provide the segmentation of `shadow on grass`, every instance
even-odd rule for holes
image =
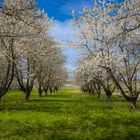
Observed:
[[[34,106],[19,106],[21,107],[16,106],[12,106],[8,107],[2,106],[0,110],[1,111],[26,111],[41,112],[49,112],[56,113],[61,112],[60,109],[62,107],[57,106],[53,106],[49,107],[45,106],[40,106],[38,109],[37,106],[33,107]]]
[[[44,96],[40,98],[36,98],[35,96],[32,96],[31,100],[27,103],[25,103],[21,100],[15,101],[14,102],[11,98],[8,102],[8,99],[6,105],[3,101],[3,105],[1,104],[0,110],[5,110],[12,111],[10,110],[23,111],[27,111],[46,112],[57,113],[55,112],[61,113],[62,110],[66,112],[73,109],[76,110],[80,109],[81,110],[110,110],[114,109],[114,106],[120,108],[120,107],[124,108],[124,105],[127,109],[127,105],[128,103],[122,97],[118,96],[114,96],[113,95],[111,103],[106,100],[106,96],[101,97],[101,99],[96,98],[98,97],[92,96],[81,96],[83,97],[76,96],[73,94],[68,94],[63,95],[59,94],[51,94],[53,95]],[[138,111],[140,109],[139,107]]]
[[[67,99],[58,99],[60,100],[54,99],[45,99],[41,98],[43,99],[32,99],[31,102],[39,102],[44,104],[45,103],[50,102],[54,102],[59,103],[57,102],[61,103],[59,102],[64,103],[68,103],[81,102],[81,100],[77,100]]]

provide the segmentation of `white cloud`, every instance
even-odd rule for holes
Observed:
[[[70,20],[68,20],[64,22],[56,21],[53,27],[52,28],[50,33],[56,40],[57,41],[62,43],[63,51],[64,55],[68,56],[67,57],[66,67],[69,71],[73,71],[75,69],[76,65],[77,58],[79,57],[79,52],[76,48],[72,48],[67,45],[66,42],[76,41],[76,39],[75,35],[76,31],[73,27]]]
[[[64,22],[56,21],[55,21],[54,25],[51,30],[50,34],[55,37],[56,40],[59,41],[64,42],[69,41],[73,41],[74,40],[74,36],[75,32],[76,32],[72,26],[71,22],[72,21],[68,20]]]

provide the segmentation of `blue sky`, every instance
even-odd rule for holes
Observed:
[[[38,7],[40,7],[40,8],[45,10],[46,12],[47,14],[48,12],[49,17],[54,17],[55,19],[64,22],[62,21],[70,20],[72,18],[71,14],[73,9],[77,10],[81,9],[81,7],[85,6],[89,6],[92,2],[92,0],[34,0],[38,3]]]
[[[77,12],[79,10],[84,6],[88,6],[90,5],[92,0],[91,1],[89,0],[36,0],[37,4],[38,7],[42,9],[47,13],[50,18],[54,18],[55,22],[54,26],[52,27],[51,34],[52,35],[56,38],[57,41],[65,42],[67,39],[67,41],[71,41],[75,39],[74,38],[73,35],[75,31],[72,26],[71,23],[72,15],[72,11],[74,8]],[[66,67],[71,71],[73,71],[75,68],[76,63],[75,63],[77,59],[77,56],[79,56],[79,53],[77,49],[71,48],[69,46],[65,45],[63,45],[64,54],[66,55],[67,59]]]
[[[72,14],[72,10],[78,11],[84,7],[84,6],[92,8],[91,7],[93,4],[93,0],[34,0],[37,2],[37,6],[41,9],[45,9],[44,10],[48,15],[50,18],[54,18],[55,22],[54,26],[52,27],[51,34],[52,35],[56,38],[57,41],[64,42],[67,40],[68,41],[74,41],[75,37],[73,35],[75,32],[71,24]],[[70,70],[68,71],[72,71],[75,69],[76,65],[76,63],[75,63],[78,57],[79,59],[80,55],[80,54],[77,49],[71,48],[69,46],[65,45],[63,45],[64,54],[67,56],[67,60],[66,67]],[[123,0],[116,0],[119,2],[125,1]],[[112,0],[107,0],[110,1]]]
[[[76,38],[72,35],[76,32],[75,31],[71,24],[72,14],[72,10],[79,11],[83,6],[90,7],[93,5],[93,1],[95,0],[35,0],[37,3],[37,7],[38,7],[46,12],[50,18],[54,18],[55,22],[55,23],[53,26],[50,34],[54,36],[55,37],[57,41],[63,42],[68,41],[74,41],[75,39]],[[80,56],[80,54],[77,49],[71,48],[69,46],[65,45],[63,45],[63,53],[66,55],[67,59],[66,67],[70,70],[68,71],[72,71],[75,69],[76,65],[76,61]],[[118,0],[120,2],[125,0]],[[2,0],[0,0],[1,3]]]

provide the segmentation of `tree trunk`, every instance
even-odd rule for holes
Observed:
[[[97,97],[100,98],[101,94],[99,93],[97,93]]]
[[[95,92],[93,88],[92,90],[92,94],[93,96]]]
[[[107,97],[108,102],[109,101],[112,101],[111,97],[114,90],[111,91],[110,85],[109,84],[105,85],[106,84],[102,83],[102,86]]]
[[[43,92],[42,88],[41,87],[40,85],[38,91],[38,96],[41,97]]]
[[[49,88],[50,92],[51,95],[53,92],[52,88]]]
[[[39,90],[38,95],[39,97],[43,97],[42,96],[43,91],[41,90]]]
[[[31,92],[25,92],[24,95],[24,102],[28,102],[29,101],[30,93]]]
[[[88,91],[89,95],[91,95],[91,90],[89,88]]]
[[[45,88],[44,90],[45,92],[46,97],[48,94],[48,88]]]
[[[111,95],[107,95],[107,97],[108,101],[112,101],[112,99]]]
[[[136,110],[137,109],[136,100],[137,102],[137,97],[133,96],[131,98],[130,96],[128,103],[129,101],[129,108],[133,110]]]
[[[5,93],[4,90],[0,90],[0,101],[1,99]]]
[[[111,89],[108,89],[104,88],[105,94],[106,92],[107,99],[108,101],[112,101],[112,97],[111,99],[112,96],[112,94],[110,90]]]
[[[137,109],[136,105],[136,101],[132,101],[134,102],[129,102],[129,105],[130,109],[135,110]]]

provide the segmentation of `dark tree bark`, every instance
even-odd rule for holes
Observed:
[[[23,76],[22,77],[22,72],[19,72],[17,68],[17,66],[15,66],[16,72],[17,80],[21,89],[24,93],[24,101],[27,102],[29,101],[30,95],[33,88],[35,77],[30,78],[29,71],[30,73],[30,62],[28,57],[27,62],[27,75],[26,82],[23,80],[25,80]]]
[[[140,92],[132,91],[131,88],[128,87],[130,94],[128,95],[126,94],[118,80],[116,79],[112,72],[110,68],[106,68],[106,69],[110,75],[114,83],[118,88],[125,99],[128,101],[130,109],[135,110],[137,109],[136,102],[140,93]],[[126,84],[126,81],[123,82]]]
[[[48,94],[48,87],[47,86],[44,90],[45,92],[46,97]]]
[[[10,55],[11,58],[9,58],[9,56],[6,57],[8,65],[7,66],[7,70],[5,74],[5,80],[4,80],[2,84],[1,82],[0,93],[0,99],[7,93],[9,89],[14,77],[14,73],[15,61],[14,48],[13,50],[14,41],[13,37],[10,41],[8,49],[10,50],[11,57]],[[4,41],[2,42],[6,49],[7,47],[4,42]]]
[[[41,97],[43,92],[42,84],[40,82],[38,89],[38,96]]]
[[[99,83],[95,83],[94,86],[94,90],[95,88],[98,98],[102,97],[101,96],[101,84]]]

